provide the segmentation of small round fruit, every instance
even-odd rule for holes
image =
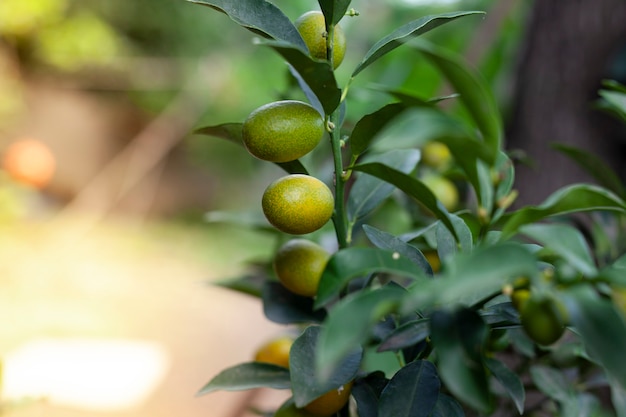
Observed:
[[[515,289],[511,295],[511,301],[515,309],[519,312],[521,312],[530,297],[530,291],[524,287],[519,289]]]
[[[324,417],[328,417],[333,415],[343,408],[348,402],[351,392],[353,382],[343,385],[337,389],[334,389],[316,399],[304,407],[304,409],[315,416]]]
[[[294,24],[302,37],[309,50],[311,57],[322,60],[327,59],[327,52],[326,43],[327,35],[324,14],[318,11],[311,11],[304,14],[297,19]],[[342,62],[344,58],[346,49],[346,42],[345,35],[340,25],[334,25],[333,50],[333,67],[336,69]]]
[[[433,141],[427,143],[422,150],[422,161],[427,165],[431,167],[436,169],[441,170],[445,169],[450,163],[452,158],[450,150],[447,145],[437,141]]]
[[[320,279],[330,256],[328,252],[316,243],[303,239],[294,239],[287,242],[278,250],[274,259],[274,269],[278,278],[285,287],[292,292],[299,295],[311,297],[316,295]]]
[[[443,205],[448,211],[454,210],[457,206],[459,202],[459,194],[454,184],[445,177],[433,174],[423,176],[422,181],[432,192],[435,196]]]
[[[325,132],[324,121],[320,113],[307,103],[293,100],[285,100],[267,104],[258,108],[251,113],[244,122],[242,128],[242,137],[244,145],[250,154],[262,160],[274,162],[286,162],[295,160],[312,151],[319,143]]]
[[[273,364],[287,368],[289,368],[289,359],[290,349],[293,343],[293,339],[289,337],[281,337],[270,341],[262,346],[257,352],[255,356],[255,361],[260,362]]]
[[[426,259],[430,265],[433,272],[435,274],[439,272],[441,268],[441,262],[438,254],[436,250],[428,250],[423,253]]]
[[[554,297],[547,295],[531,294],[527,301],[523,304],[520,315],[522,326],[528,336],[536,342],[542,345],[550,345],[557,341],[563,335],[568,319],[568,313],[563,303]]]
[[[286,233],[299,235],[313,232],[325,225],[332,216],[334,207],[334,198],[329,188],[321,181],[311,176],[300,174],[293,174],[281,178],[275,181],[268,186],[263,195],[262,202],[263,211],[268,221],[276,228]]]
[[[7,147],[4,153],[2,164],[3,168],[8,172],[11,177],[20,182],[39,189],[43,188],[50,183],[56,169],[56,160],[50,149],[41,141],[34,139],[20,139]]]

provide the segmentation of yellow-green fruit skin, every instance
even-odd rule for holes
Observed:
[[[459,200],[459,194],[454,184],[446,178],[438,175],[431,174],[424,177],[422,181],[432,192],[448,211],[452,211],[458,206]]]
[[[300,235],[314,232],[326,224],[333,214],[334,206],[334,198],[329,188],[321,181],[311,176],[300,174],[292,174],[276,180],[267,187],[262,198],[262,209],[268,221],[279,230],[289,234]]]
[[[528,336],[536,342],[542,345],[550,345],[554,343],[563,335],[568,319],[568,314],[564,305],[560,301],[553,297],[531,294],[521,308],[520,317],[522,326]]]
[[[440,142],[433,141],[428,143],[423,147],[422,152],[422,159],[425,164],[436,169],[441,170],[445,169],[450,164],[452,156],[450,150],[447,145]]]
[[[325,60],[327,56],[325,19],[323,14],[318,11],[311,11],[304,14],[297,19],[294,24],[308,47],[311,57],[316,59]],[[340,25],[335,25],[333,37],[333,67],[336,69],[343,61],[346,49],[346,40],[344,32]]]
[[[335,415],[338,412],[346,405],[350,398],[353,382],[350,382],[337,389],[331,390],[304,407],[305,410],[316,416],[323,417],[327,417]]]
[[[266,104],[253,111],[244,122],[242,128],[242,140],[249,153],[259,159],[274,162],[286,162],[295,160],[312,151],[319,143],[325,132],[324,121],[320,113],[307,103],[295,100],[284,100]]]
[[[330,254],[323,248],[317,244],[305,239],[292,239],[284,244],[277,252],[273,263],[275,272],[280,281],[287,289],[296,294],[311,297],[317,294],[318,285],[329,258]]]

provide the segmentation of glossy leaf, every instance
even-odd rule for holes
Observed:
[[[325,310],[313,310],[313,298],[296,295],[288,290],[281,284],[277,282],[267,282],[263,288],[262,294],[264,315],[271,321],[281,324],[290,324],[320,322],[324,320],[326,316]]]
[[[370,374],[363,378],[357,379],[352,390],[352,395],[357,403],[358,417],[378,417],[378,406],[379,398],[384,388],[387,384],[389,380],[385,376],[383,372],[378,371]]]
[[[623,355],[626,350],[626,325],[623,317],[609,300],[602,298],[590,287],[581,285],[570,289],[566,293],[565,301],[568,309],[571,323],[575,330],[580,336],[590,357],[604,367],[606,371],[622,388],[626,388],[626,369],[623,365]]]
[[[594,178],[598,181],[601,186],[605,187],[619,196],[623,198],[626,196],[626,191],[619,177],[604,160],[586,150],[564,144],[553,143],[551,147],[569,157]]]
[[[426,16],[408,23],[402,26],[380,40],[370,48],[361,62],[352,73],[352,77],[354,77],[378,59],[415,37],[425,33],[457,18],[475,14],[484,14],[484,12],[478,11],[465,11],[461,12],[444,13],[437,15]]]
[[[366,150],[377,135],[380,132],[384,129],[386,125],[408,108],[405,104],[401,103],[388,104],[377,110],[362,117],[355,125],[350,135],[349,143],[351,151],[354,156],[358,156]]]
[[[493,358],[486,358],[486,365],[489,370],[502,386],[513,401],[520,415],[524,414],[525,392],[524,386],[518,375],[512,371],[502,362]]]
[[[501,238],[505,239],[515,235],[520,227],[526,224],[533,223],[551,216],[569,214],[578,212],[607,210],[608,211],[626,212],[626,204],[621,199],[611,192],[603,188],[591,185],[581,184],[574,184],[560,189],[551,195],[541,204],[537,206],[528,206],[520,209],[505,217]]]
[[[392,378],[382,392],[380,399],[378,417],[429,417],[437,401],[440,387],[440,383],[436,368],[431,362],[420,360],[409,363],[400,369]]]
[[[340,250],[331,257],[321,278],[315,303],[316,308],[324,306],[335,298],[348,283],[353,278],[380,272],[395,274],[420,280],[426,278],[422,270],[407,258],[395,252],[371,248],[354,247]]]
[[[324,108],[322,104],[315,93],[294,67],[292,65],[288,65],[289,72],[294,78],[302,91],[313,108],[314,107],[323,117],[324,113]]]
[[[536,260],[533,254],[520,244],[500,244],[491,246],[477,248],[469,254],[459,254],[446,264],[446,268],[438,279],[419,283],[410,288],[401,309],[401,314],[408,314],[414,311],[435,306],[471,305],[492,294],[499,292],[503,286],[513,278],[521,275],[532,276],[537,273]]]
[[[421,268],[427,275],[434,275],[431,267],[423,253],[416,247],[391,234],[387,233],[368,225],[363,225],[363,229],[370,242],[379,248],[394,251],[406,257]]]
[[[341,95],[341,91],[338,87],[333,70],[327,61],[315,60],[310,57],[308,53],[297,47],[286,42],[267,40],[258,42],[264,45],[269,46],[277,52],[298,72],[302,79],[309,87],[319,100],[326,114],[332,113],[339,106]]]
[[[605,105],[614,115],[618,117],[622,120],[626,122],[626,94],[622,92],[614,91],[600,90],[599,95],[604,99]]]
[[[454,312],[438,310],[431,315],[431,339],[437,353],[437,363],[440,376],[445,385],[453,395],[479,412],[487,414],[492,407],[487,374],[482,358],[481,350],[487,334],[487,327],[475,311],[467,309],[462,309]]]
[[[219,125],[208,126],[197,129],[192,133],[220,138],[243,147],[244,147],[242,136],[242,123],[227,123]],[[280,163],[275,163],[290,174],[308,174],[308,172],[298,159],[290,162]]]
[[[198,396],[207,394],[219,390],[234,391],[247,390],[256,388],[267,387],[277,389],[288,389],[291,387],[289,370],[283,367],[271,364],[255,362],[241,364],[225,369],[216,376],[201,389],[197,394]]]
[[[438,397],[437,402],[434,409],[431,417],[465,417],[465,414],[460,404],[453,398],[445,394],[440,393]]]
[[[533,239],[546,247],[551,251],[559,255],[568,262],[569,265],[584,275],[591,277],[597,275],[597,269],[588,245],[584,237],[581,232],[574,228],[563,224],[532,224],[520,227],[519,232]]]
[[[460,99],[481,132],[484,140],[494,154],[499,151],[502,139],[502,124],[495,100],[486,83],[479,74],[472,70],[456,56],[429,43],[423,41],[412,46],[425,56],[448,80],[456,92],[460,94]]]
[[[337,24],[344,16],[352,0],[318,0],[321,9],[326,19],[333,24]]]
[[[442,204],[438,201],[433,193],[424,183],[417,179],[400,171],[380,163],[365,163],[353,167],[353,170],[369,174],[388,182],[418,201],[435,215],[450,231],[457,238],[456,232],[450,219],[449,214]]]
[[[397,285],[388,285],[378,289],[366,289],[350,295],[343,299],[334,306],[323,326],[319,335],[316,365],[317,374],[320,378],[324,378],[331,374],[332,370],[347,356],[370,338],[372,329],[383,317],[392,312],[396,307],[405,290]]]
[[[367,216],[391,195],[395,189],[393,185],[373,176],[364,174],[358,176],[354,182],[348,197],[347,206],[348,219],[350,223],[354,224],[359,220]],[[420,154],[419,150],[410,149],[406,150],[393,150],[381,154],[369,155],[363,161],[382,163],[386,165],[395,167],[398,170],[408,174],[414,170],[420,158]]]
[[[322,380],[315,371],[316,367],[319,335],[321,330],[319,326],[311,326],[306,328],[302,335],[295,340],[290,351],[290,362],[291,382],[294,402],[297,407],[302,407],[329,391],[337,388],[353,380],[360,365],[362,353],[360,349],[355,350],[336,366],[332,369],[332,373]]]
[[[400,326],[387,336],[380,344],[378,348],[379,352],[388,351],[398,351],[402,349],[410,347],[425,340],[430,335],[430,328],[429,319],[425,318],[408,322]]]
[[[455,215],[451,214],[449,216],[457,235],[459,239],[458,245],[454,237],[441,221],[438,222],[435,231],[435,235],[437,243],[437,250],[439,258],[443,260],[450,258],[459,250],[463,252],[471,252],[473,245],[473,239],[471,231],[463,219]]]
[[[190,2],[210,7],[227,15],[234,21],[241,26],[255,33],[268,38],[280,40],[294,45],[305,51],[309,51],[299,33],[288,17],[277,7],[273,4],[265,0],[240,0],[234,1],[230,0],[186,0]]]

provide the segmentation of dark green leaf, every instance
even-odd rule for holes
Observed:
[[[281,324],[293,324],[300,323],[321,322],[326,316],[325,310],[317,310],[313,311],[313,298],[296,295],[285,288],[279,282],[267,282],[263,288],[262,294],[264,314],[271,321]]]
[[[430,335],[430,330],[429,319],[425,318],[408,322],[400,326],[386,337],[379,346],[378,351],[396,351],[413,346],[425,340]]]
[[[218,390],[235,391],[246,390],[263,387],[267,387],[277,389],[288,389],[291,387],[289,370],[280,366],[270,364],[255,362],[251,362],[234,366],[224,370],[216,376],[197,393],[198,396],[207,394]]]
[[[378,371],[367,375],[365,378],[357,379],[353,387],[352,394],[357,404],[358,416],[361,417],[378,417],[378,402],[381,394],[388,381],[383,372]]]
[[[242,123],[227,123],[213,126],[208,126],[197,129],[192,133],[215,137],[227,140],[230,142],[238,145],[244,147],[242,136]],[[283,163],[275,163],[283,169],[288,173],[293,174],[303,173],[301,174],[308,174],[306,169],[299,160],[292,161]]]
[[[305,51],[289,43],[278,41],[264,40],[259,43],[270,47],[280,54],[299,74],[303,80],[315,94],[319,100],[326,114],[330,114],[336,109],[340,102],[341,96],[341,90],[338,88],[334,73],[329,63],[325,61],[317,60],[312,59]]]
[[[513,303],[507,301],[486,307],[485,309],[480,310],[481,318],[482,316],[484,322],[490,325],[500,327],[519,326],[520,322],[519,318],[519,314],[512,304]]]
[[[488,413],[492,407],[487,374],[482,358],[481,352],[487,333],[487,327],[475,311],[468,309],[462,309],[455,312],[439,310],[434,312],[431,317],[431,340],[437,352],[439,374],[445,385],[450,391],[456,397],[481,413]]]
[[[439,69],[454,88],[456,92],[460,94],[460,98],[482,134],[484,140],[494,154],[499,151],[502,139],[502,124],[495,100],[486,83],[478,73],[470,69],[466,64],[461,62],[456,56],[433,45],[422,41],[412,46],[419,51]]]
[[[517,374],[512,371],[502,362],[493,358],[486,358],[486,365],[492,374],[499,382],[502,385],[509,396],[513,401],[520,415],[524,414],[525,391],[524,386]]]
[[[522,245],[509,243],[476,248],[469,254],[459,254],[446,264],[446,268],[438,279],[417,283],[410,288],[401,310],[401,314],[409,314],[414,311],[435,306],[472,305],[487,297],[500,291],[502,287],[512,279],[521,275],[532,276],[537,273],[536,258]]]
[[[352,278],[380,272],[384,272],[417,279],[426,279],[425,275],[419,267],[405,257],[395,252],[379,249],[354,247],[340,250],[331,257],[321,278],[315,303],[315,307],[321,307],[333,300]]]
[[[292,65],[288,65],[289,72],[294,78],[305,95],[311,105],[322,115],[324,115],[324,108],[316,95],[299,73],[295,69]]]
[[[530,374],[535,385],[545,394],[549,397],[559,402],[567,402],[574,394],[572,387],[571,381],[567,381],[564,376],[559,370],[542,365],[533,365],[530,369]]]
[[[586,276],[594,277],[597,273],[597,269],[587,243],[581,232],[574,228],[563,224],[532,224],[520,227],[519,232],[533,239],[543,245],[551,251],[559,255],[568,262],[569,265]]]
[[[616,412],[617,417],[626,417],[626,389],[614,380],[610,379],[611,396],[612,402]]]
[[[566,293],[566,302],[570,317],[570,321],[582,339],[588,354],[592,359],[602,365],[611,377],[624,388],[626,388],[626,369],[623,365],[623,356],[626,351],[626,325],[622,316],[608,299],[602,298],[589,286],[580,286],[569,289]]]
[[[316,357],[318,350],[318,340],[321,329],[317,326],[309,326],[300,337],[295,340],[290,352],[290,365],[291,379],[294,402],[297,407],[302,407],[329,391],[337,388],[353,380],[360,365],[362,353],[362,349],[356,349],[332,370],[332,374],[323,380],[315,373]]]
[[[354,224],[359,220],[367,216],[392,194],[395,189],[393,185],[369,175],[363,174],[358,177],[350,190],[347,205],[348,219],[350,223]],[[418,150],[410,149],[408,150],[392,150],[382,154],[370,155],[364,159],[365,161],[382,163],[389,166],[393,166],[400,171],[408,174],[414,170],[420,158],[420,153]]]
[[[395,285],[388,285],[378,289],[366,289],[350,295],[343,299],[333,307],[321,330],[318,342],[317,353],[317,375],[321,378],[326,378],[340,362],[363,343],[371,337],[371,329],[385,316],[394,310],[405,291],[402,287]]]
[[[436,368],[431,362],[419,360],[409,363],[398,371],[392,378],[384,389],[381,395],[379,405],[378,417],[428,417],[434,408],[437,401],[440,387],[440,383]]]
[[[439,258],[443,261],[444,260],[454,256],[459,248],[463,252],[471,252],[473,244],[473,239],[471,231],[465,222],[458,216],[451,214],[449,216],[459,239],[458,245],[454,237],[441,221],[439,221],[435,230],[435,234],[437,243],[437,250]]]
[[[519,228],[526,224],[533,223],[551,216],[569,214],[577,212],[594,211],[604,210],[622,212],[626,212],[626,204],[618,196],[603,188],[591,185],[581,184],[575,184],[560,189],[547,198],[543,203],[537,206],[528,206],[520,209],[505,217],[505,222],[503,226],[501,238],[506,239],[516,234]]]
[[[363,229],[369,240],[377,247],[381,249],[385,249],[400,253],[416,264],[428,275],[433,275],[432,269],[426,258],[420,250],[416,247],[407,243],[400,238],[380,230],[368,225],[363,225]]]
[[[476,167],[476,172],[479,186],[476,190],[479,197],[479,207],[486,209],[488,213],[492,210],[494,203],[494,191],[492,173],[491,169],[483,161],[477,160],[475,161]]]
[[[308,50],[298,31],[287,16],[277,7],[268,1],[262,0],[239,0],[235,1],[223,0],[186,0],[194,3],[210,7],[226,14],[234,21],[241,26],[255,33],[265,37],[280,40],[294,45],[308,52]]]
[[[434,409],[431,417],[466,417],[462,407],[460,405],[455,399],[447,395],[440,393],[438,397],[437,402]]]
[[[598,181],[600,185],[605,187],[619,196],[625,198],[626,194],[624,187],[619,177],[604,160],[586,150],[563,144],[554,143],[550,146],[569,157],[588,173]]]
[[[337,24],[344,16],[352,0],[318,0],[321,9],[327,21],[331,22],[333,24]]]
[[[621,119],[626,121],[626,94],[621,92],[615,91],[600,90],[599,95],[604,99],[607,104],[613,111],[613,112],[621,117]]]
[[[355,166],[354,165],[353,170],[363,172],[377,177],[392,184],[410,196],[414,198],[435,215],[451,232],[458,240],[458,238],[449,214],[442,204],[436,198],[430,189],[421,181],[413,177],[395,169],[380,163],[367,163]]]
[[[352,154],[357,157],[366,150],[377,135],[386,125],[403,112],[408,107],[402,103],[391,103],[373,112],[362,117],[355,125],[351,133],[349,141]]]
[[[484,12],[478,11],[465,11],[461,12],[445,13],[437,15],[426,16],[408,23],[397,29],[380,40],[370,48],[361,62],[353,72],[351,77],[354,77],[371,64],[380,58],[413,38],[425,33],[435,28],[462,16],[477,14],[484,14]]]

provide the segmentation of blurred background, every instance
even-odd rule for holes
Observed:
[[[282,98],[300,98],[280,59],[272,50],[253,45],[253,35],[213,10],[179,0],[1,0],[0,5],[0,227],[0,355],[3,365],[1,414],[8,416],[243,416],[246,404],[268,409],[284,400],[286,393],[219,393],[195,399],[195,392],[222,368],[251,359],[261,343],[288,330],[265,319],[258,300],[208,284],[244,273],[247,262],[269,259],[276,236],[247,227],[205,221],[207,211],[260,212],[260,197],[267,183],[282,174],[276,166],[255,160],[231,142],[190,134],[196,127],[241,121],[257,106]],[[532,164],[519,166],[520,202],[537,203],[559,186],[589,178],[550,149],[549,142],[564,142],[598,153],[624,177],[624,125],[592,108],[603,78],[626,81],[626,3],[622,0],[533,1],[515,0],[392,0],[353,0],[352,5],[361,15],[342,22],[349,41],[346,59],[336,74],[342,86],[370,46],[396,27],[424,15],[455,10],[486,10],[488,16],[464,18],[426,36],[460,54],[481,72],[493,89],[507,124],[507,146]],[[409,49],[400,48],[368,69],[352,84],[348,104],[348,121],[382,106],[389,98],[370,86],[381,83],[427,97],[449,92],[440,77]],[[314,0],[275,0],[292,20],[318,5]]]

